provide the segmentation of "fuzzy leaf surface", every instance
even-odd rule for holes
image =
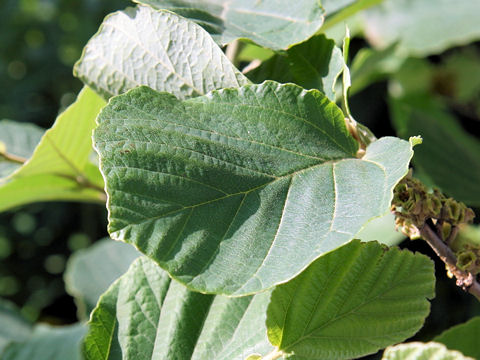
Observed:
[[[310,37],[321,27],[324,19],[324,12],[318,0],[300,0],[293,2],[289,0],[267,0],[263,1],[251,0],[218,0],[210,1],[172,0],[134,0],[135,2],[148,4],[157,9],[167,9],[192,20],[205,28],[221,46],[225,45],[238,38],[249,39],[262,46],[273,49],[285,49]]]
[[[267,324],[269,341],[291,359],[348,359],[374,353],[385,346],[400,342],[413,335],[419,330],[429,312],[430,306],[428,299],[434,298],[435,277],[432,260],[423,255],[393,248],[388,249],[376,242],[362,243],[356,240],[318,259],[296,278],[285,284],[278,286],[273,292],[267,312]]]
[[[102,297],[92,315],[84,345],[85,360],[113,360],[143,360],[210,359],[221,360],[245,359],[251,353],[267,353],[273,349],[266,336],[265,315],[270,293],[267,292],[253,296],[236,298],[208,295],[192,292],[177,282],[170,279],[167,273],[146,257],[141,257],[134,262],[126,274],[116,281]]]
[[[432,342],[427,343],[413,342],[411,343],[401,344],[387,348],[384,353],[382,360],[402,360],[406,359],[411,360],[429,360],[433,359],[438,360],[473,360],[473,358],[464,356],[463,354],[457,351],[447,349],[443,344]]]
[[[0,120],[0,144],[3,148],[2,150],[9,154],[27,159],[30,158],[35,148],[39,142],[44,132],[43,129],[33,124],[27,123],[22,123],[9,120]],[[21,166],[21,164],[9,161],[3,158],[0,153],[0,179],[6,177]]]
[[[295,85],[267,82],[263,84],[216,91],[206,96],[182,101],[173,96],[143,87],[113,99],[98,117],[99,125],[94,135],[108,194],[109,230],[112,238],[132,243],[188,287],[203,292],[237,295],[252,294],[294,277],[317,257],[350,241],[366,222],[387,212],[392,198],[392,188],[406,173],[408,164],[413,152],[408,142],[394,138],[383,138],[370,145],[363,159],[356,159],[357,144],[347,131],[341,110],[317,90],[307,91]]]
[[[46,131],[29,161],[9,176],[0,186],[0,212],[13,207],[37,201],[53,201],[64,200],[101,202],[104,197],[102,177],[97,167],[92,163],[90,158],[93,153],[91,134],[95,124],[95,119],[101,109],[105,104],[104,100],[86,86],[79,94],[76,101],[61,114],[60,114],[52,128]],[[79,182],[88,183],[90,186],[82,186]]]
[[[123,93],[140,85],[148,86],[156,90],[169,92],[182,99],[202,95],[214,89],[229,87],[237,87],[248,83],[247,79],[236,69],[206,31],[196,24],[182,17],[167,11],[157,11],[148,6],[140,6],[113,13],[106,17],[98,32],[87,44],[80,60],[75,64],[74,72],[81,80],[106,98]]]
[[[323,34],[313,37],[306,42],[295,46],[291,48],[284,53],[278,54],[264,62],[258,67],[246,74],[252,81],[258,83],[267,80],[274,80],[282,83],[291,82],[308,89],[317,89],[325,93],[330,100],[335,101],[335,96],[334,87],[338,76],[343,69],[344,65],[343,56],[340,49],[336,46],[334,41],[326,38]]]
[[[445,331],[434,339],[434,341],[443,344],[452,350],[457,350],[461,352],[465,355],[476,359],[480,359],[480,349],[478,345],[478,336],[480,333],[480,317],[477,316],[462,324],[453,327]]]
[[[133,260],[141,254],[131,245],[116,241],[107,238],[98,242],[86,249],[75,252],[73,256],[69,259],[64,277],[68,293],[74,297],[81,316],[85,319],[97,303],[99,296],[118,278],[126,272]]]
[[[33,326],[22,316],[18,308],[12,303],[6,300],[0,299],[0,324],[3,326],[0,326],[0,357],[8,343],[15,341],[21,341],[27,338],[31,334]]]

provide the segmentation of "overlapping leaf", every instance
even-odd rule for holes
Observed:
[[[296,278],[286,284],[278,286],[273,292],[267,312],[268,337],[273,345],[290,359],[349,359],[376,352],[386,346],[402,341],[416,333],[420,328],[429,312],[430,305],[428,299],[433,298],[435,281],[433,263],[426,256],[395,248],[387,249],[376,242],[362,243],[356,240],[318,259]]]
[[[411,360],[429,360],[433,359],[438,360],[473,360],[473,358],[467,357],[460,352],[447,349],[444,345],[433,342],[425,343],[413,342],[411,343],[401,344],[387,348],[381,360],[402,360],[406,359]]]
[[[133,246],[120,242],[113,241],[110,239],[103,239],[87,249],[78,251],[69,259],[66,271],[64,275],[67,290],[75,299],[81,317],[84,318],[93,310],[101,294],[106,291],[111,284],[118,278],[125,273],[132,261],[140,255]]]
[[[92,315],[89,325],[90,330],[85,339],[84,352],[86,360],[106,359],[111,360],[121,359],[126,360],[173,359],[224,360],[245,359],[250,353],[267,353],[273,348],[266,337],[265,314],[270,294],[266,292],[255,296],[236,298],[208,295],[192,292],[180,284],[170,279],[168,275],[149,259],[142,257],[134,262],[128,272],[117,281],[101,298]]]
[[[18,309],[11,303],[5,300],[1,299],[0,300],[0,357],[7,345],[13,341],[22,341],[30,336],[33,327],[32,324],[25,320]]]
[[[75,66],[74,72],[79,78],[106,98],[120,94],[139,85],[145,85],[157,90],[170,92],[180,98],[187,98],[204,94],[215,89],[227,87],[236,87],[248,83],[247,79],[233,66],[207,32],[194,23],[182,17],[167,11],[157,11],[148,6],[140,6],[111,14],[105,19],[97,34],[88,42],[81,58]]]
[[[384,138],[370,145],[364,159],[356,159],[357,144],[347,131],[341,110],[318,91],[308,91],[296,86],[267,82],[236,89],[227,89],[182,102],[173,96],[143,87],[113,99],[98,118],[99,124],[94,136],[108,193],[109,231],[113,238],[131,242],[189,288],[205,292],[239,295],[251,294],[292,278],[317,257],[349,241],[367,221],[388,211],[394,185],[405,175],[412,152],[410,143],[394,138]]]
[[[8,120],[0,120],[0,179],[9,175],[21,166],[21,159],[29,159],[41,138],[44,132],[41,128],[33,124],[27,123],[21,123]],[[19,161],[8,160],[3,154],[10,158],[13,154],[13,157]]]
[[[476,359],[480,359],[480,349],[478,345],[478,334],[480,334],[480,317],[476,317],[471,319],[465,323],[455,326],[445,331],[434,339],[434,341],[444,344],[451,350],[457,350],[461,352],[465,355]]]
[[[325,93],[328,98],[335,102],[334,87],[338,76],[343,69],[344,65],[343,57],[339,48],[335,46],[334,40],[327,39],[324,35],[319,35],[312,38],[308,41],[290,48],[286,53],[278,54],[264,62],[258,67],[252,71],[245,74],[254,82],[262,82],[265,80],[274,80],[283,83],[291,82],[301,86],[307,89],[317,89]]]
[[[104,197],[103,189],[103,181],[97,167],[90,160],[93,151],[92,146],[91,133],[95,125],[95,118],[105,102],[90,89],[84,88],[79,95],[75,103],[58,117],[53,127],[45,133],[29,161],[7,178],[0,186],[0,212],[15,206],[37,201],[66,200],[93,201],[102,201]]]
[[[323,22],[323,10],[318,0],[300,0],[293,2],[289,0],[224,0],[206,1],[178,0],[134,0],[135,2],[148,4],[158,9],[168,9],[196,22],[210,32],[215,40],[222,46],[238,38],[249,39],[260,45],[273,49],[285,49],[310,37],[320,28]]]

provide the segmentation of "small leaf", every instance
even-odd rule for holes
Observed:
[[[282,83],[291,82],[301,86],[307,89],[317,89],[325,93],[330,100],[335,101],[335,96],[334,87],[338,76],[342,71],[344,64],[342,54],[339,48],[335,46],[334,41],[327,39],[323,34],[312,38],[306,42],[293,47],[284,53],[278,54],[264,62],[258,67],[246,74],[253,82],[259,83],[267,80],[274,80]]]
[[[206,295],[190,291],[180,284],[170,279],[167,274],[149,259],[142,257],[135,261],[126,274],[116,281],[101,298],[91,317],[89,325],[90,330],[85,339],[84,352],[86,360],[108,359],[137,360],[159,359],[170,360],[204,359],[221,360],[245,359],[251,353],[267,353],[273,349],[266,338],[265,315],[270,293],[266,292],[255,296],[236,298]]]
[[[347,131],[341,110],[317,90],[306,91],[297,86],[266,82],[260,85],[250,85],[237,89],[225,89],[202,97],[181,101],[172,96],[143,87],[113,99],[98,117],[99,125],[94,134],[109,197],[109,232],[114,239],[130,242],[164,268],[174,277],[192,289],[202,292],[242,295],[258,292],[294,277],[317,257],[349,241],[367,221],[388,212],[394,185],[406,174],[409,161],[413,153],[408,142],[393,138],[383,138],[370,145],[363,159],[356,159],[357,144]]]
[[[4,183],[0,184],[0,212],[13,207],[37,201],[71,200],[100,202],[104,201],[103,182],[101,175],[95,165],[89,161],[93,151],[92,146],[91,133],[95,125],[95,119],[100,110],[106,103],[90,89],[84,88],[80,93],[75,103],[59,116],[52,128],[46,131],[34,152],[30,160],[14,173],[5,179]]]
[[[85,324],[79,324],[57,327],[41,324],[36,326],[31,336],[23,341],[11,343],[6,349],[1,358],[3,360],[81,360],[81,341],[87,330]]]
[[[480,206],[480,164],[480,141],[465,131],[451,114],[446,111],[444,105],[430,96],[416,94],[405,98],[389,100],[394,125],[399,135],[405,138],[420,134],[423,138],[423,144],[416,149],[416,155],[413,161],[417,170],[424,174],[433,184],[439,187],[450,196],[469,205]]]
[[[458,351],[448,350],[444,345],[433,342],[425,343],[413,342],[411,343],[401,344],[387,348],[384,353],[382,360],[429,360],[433,359],[438,360],[473,360],[473,358],[467,357]]]
[[[435,279],[432,260],[423,255],[400,250],[396,248],[387,249],[376,242],[364,243],[353,241],[352,242],[318,259],[296,278],[286,284],[278,286],[273,292],[267,312],[268,337],[273,345],[293,359],[342,359],[353,358],[373,353],[388,345],[402,341],[416,333],[420,328],[429,312],[430,306],[428,299],[434,298]]]
[[[248,83],[247,79],[233,66],[207,32],[197,25],[175,14],[165,11],[157,11],[148,6],[140,6],[111,14],[105,19],[98,32],[87,44],[80,60],[76,63],[74,71],[75,75],[106,98],[120,94],[140,85],[146,85],[156,90],[169,92],[182,99],[202,95],[214,89],[229,87],[237,87]]]
[[[238,38],[249,39],[262,46],[273,49],[284,49],[310,38],[321,26],[323,22],[323,10],[318,0],[298,0],[294,2],[290,0],[269,0],[265,1],[249,0],[220,0],[215,2],[186,0],[182,1],[162,0],[133,0],[138,3],[148,4],[157,9],[167,9],[185,17],[193,20],[210,32],[216,41],[222,46]]]
[[[478,345],[478,334],[480,334],[480,317],[474,317],[465,323],[453,327],[445,331],[434,339],[434,341],[445,344],[449,349],[461,351],[464,355],[469,356],[475,359],[480,359],[480,349]]]
[[[14,341],[22,341],[30,336],[32,329],[32,324],[25,320],[16,306],[6,300],[0,299],[0,357],[8,343]]]
[[[22,166],[21,163],[9,161],[4,158],[1,154],[11,154],[18,157],[26,159],[30,158],[35,148],[39,142],[44,132],[43,129],[33,124],[16,122],[9,120],[0,120],[0,182],[1,184],[1,179],[9,175]]]
[[[116,242],[109,239],[103,239],[92,246],[86,249],[75,252],[73,256],[69,259],[64,277],[66,285],[67,292],[74,297],[81,317],[84,318],[88,316],[95,306],[101,294],[106,291],[111,284],[119,277],[126,272],[132,261],[140,255],[133,246],[120,242]]]
[[[480,38],[480,23],[477,18],[480,11],[480,2],[468,0],[457,0],[454,7],[450,0],[436,0],[433,7],[431,0],[384,0],[381,4],[369,10],[363,14],[365,19],[365,32],[368,39],[375,45],[383,48],[397,41],[400,47],[410,54],[420,57],[432,54],[438,54],[451,47],[466,44]]]

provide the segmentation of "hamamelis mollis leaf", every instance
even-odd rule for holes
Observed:
[[[341,110],[317,90],[307,91],[295,85],[283,85],[270,81],[262,84],[215,91],[205,96],[182,101],[169,94],[156,92],[146,87],[136,89],[113,99],[98,117],[99,126],[94,135],[108,194],[109,232],[113,238],[130,242],[189,288],[203,292],[243,295],[257,292],[293,278],[318,257],[351,240],[367,221],[388,211],[394,185],[406,174],[409,161],[413,153],[409,143],[396,138],[383,138],[371,144],[362,160],[356,158],[357,144],[347,131]]]

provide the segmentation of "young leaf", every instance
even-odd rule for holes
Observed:
[[[435,281],[433,263],[426,256],[393,248],[389,249],[375,242],[365,243],[356,240],[318,259],[296,278],[286,284],[278,286],[273,292],[267,312],[267,324],[269,341],[285,354],[302,359],[349,359],[375,352],[388,345],[402,341],[416,333],[420,328],[429,312],[430,305],[428,299],[433,298]]]
[[[1,184],[1,179],[11,174],[22,165],[22,160],[26,160],[31,157],[34,150],[41,138],[44,132],[43,129],[33,124],[27,123],[23,123],[7,120],[0,120],[0,182]]]
[[[357,144],[347,131],[341,110],[317,90],[307,91],[295,85],[266,82],[262,84],[212,92],[206,96],[180,101],[173,96],[143,87],[113,99],[99,116],[99,125],[94,135],[108,194],[109,232],[113,238],[130,242],[164,268],[174,277],[191,288],[203,292],[243,295],[257,292],[292,278],[317,257],[349,241],[368,220],[388,212],[394,185],[406,174],[409,161],[413,153],[409,143],[395,138],[384,138],[370,145],[363,159],[356,159]]]
[[[34,330],[30,337],[23,341],[10,343],[0,359],[5,360],[81,360],[81,341],[87,330],[85,325],[79,323],[72,325],[57,327],[42,324],[35,326]]]
[[[480,349],[478,345],[478,334],[480,334],[480,317],[476,317],[466,322],[466,323],[455,326],[445,331],[434,339],[434,341],[444,344],[450,349],[461,351],[464,355],[469,356],[475,359],[480,359]]]
[[[18,309],[11,303],[5,300],[1,299],[0,300],[0,357],[8,343],[15,341],[22,341],[30,336],[32,329],[32,324],[25,320]]]
[[[95,125],[95,118],[105,103],[101,98],[88,88],[84,88],[80,93],[75,103],[73,104],[58,117],[53,127],[46,131],[29,161],[9,177],[0,186],[0,211],[35,201],[70,200],[89,201],[102,201],[104,197],[103,189],[103,181],[98,170],[89,160],[93,150],[92,146],[91,133]]]
[[[93,310],[101,294],[106,291],[111,284],[127,270],[132,261],[138,257],[139,253],[133,246],[120,242],[113,241],[110,239],[103,239],[87,249],[78,251],[69,259],[64,277],[66,285],[67,292],[74,297],[81,317],[84,318]]]
[[[338,76],[342,71],[344,64],[342,54],[339,48],[335,46],[334,41],[326,38],[324,35],[318,35],[303,43],[290,48],[286,53],[278,54],[264,62],[258,67],[246,74],[252,81],[258,83],[267,80],[274,80],[282,83],[291,82],[295,83],[307,89],[317,89],[325,93],[330,100],[335,101],[335,97],[334,86]]]
[[[411,54],[419,57],[442,52],[450,47],[461,45],[480,38],[480,23],[477,18],[480,11],[480,2],[468,0],[457,0],[454,7],[450,0],[436,0],[433,7],[431,0],[385,0],[379,5],[364,13],[365,33],[372,43],[380,47],[385,47],[397,41],[400,47]]]
[[[205,94],[214,89],[240,86],[248,83],[247,79],[235,68],[211,38],[209,34],[198,25],[168,11],[157,11],[148,6],[139,6],[111,14],[105,19],[98,32],[87,44],[80,59],[76,64],[74,70],[75,75],[106,98],[120,94],[139,85],[146,85],[156,90],[169,92],[182,99]]]
[[[382,360],[402,360],[406,359],[411,360],[429,360],[433,359],[438,360],[473,360],[473,358],[467,357],[458,351],[448,350],[444,345],[433,342],[425,343],[413,342],[411,343],[401,344],[387,348],[384,353]]]
[[[320,28],[323,22],[323,10],[318,0],[298,0],[294,2],[290,0],[269,0],[265,1],[249,0],[218,0],[213,2],[185,0],[181,1],[171,0],[134,0],[135,2],[148,4],[158,9],[168,9],[180,15],[193,20],[210,32],[215,40],[222,46],[238,38],[249,39],[262,46],[273,49],[285,49],[310,37]]]
[[[456,199],[470,205],[476,206],[480,205],[480,157],[480,142],[462,128],[454,117],[446,111],[441,103],[428,96],[417,95],[408,98],[396,99],[391,99],[390,106],[392,113],[393,122],[400,136],[407,138],[411,136],[421,134],[424,139],[423,145],[419,148],[413,161],[417,169],[423,173],[437,186],[445,192]]]
[[[221,360],[244,359],[252,353],[267,353],[273,349],[266,338],[265,315],[270,293],[266,292],[255,296],[236,298],[206,295],[190,291],[180,284],[170,279],[168,275],[149,259],[142,257],[135,261],[126,274],[119,279],[101,298],[96,308],[92,314],[84,346],[85,360],[107,359],[111,360],[162,359],[166,360],[187,359],[210,359]]]

